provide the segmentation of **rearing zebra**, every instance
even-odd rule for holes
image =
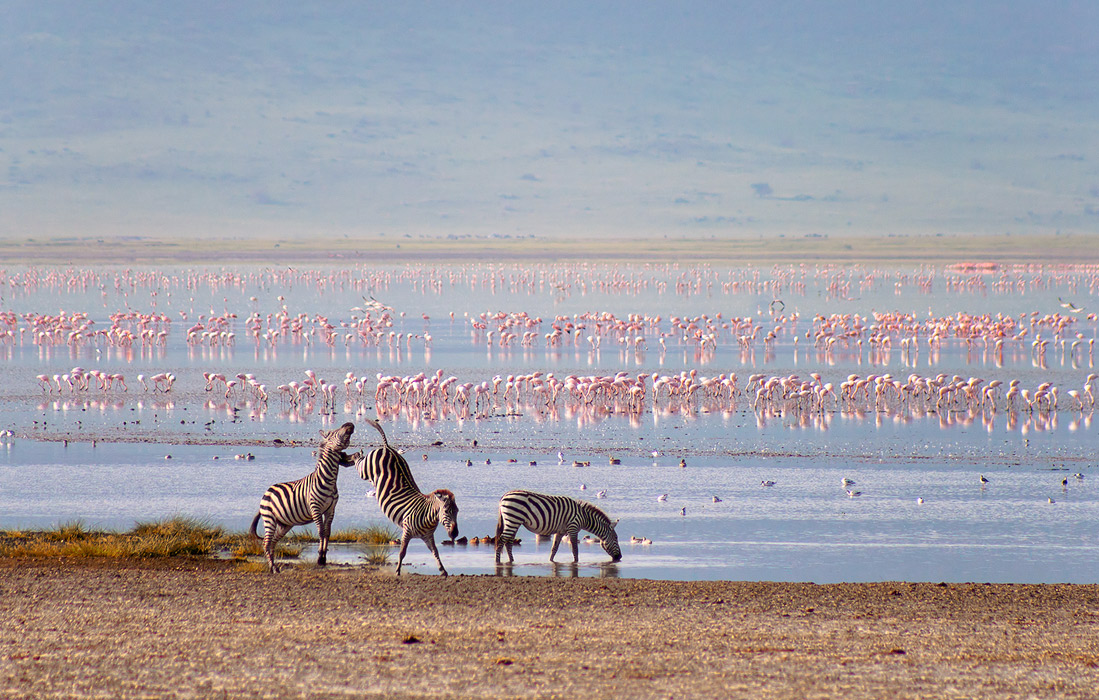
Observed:
[[[496,562],[500,564],[501,548],[506,546],[509,562],[513,562],[512,547],[517,529],[522,525],[538,535],[554,535],[550,558],[551,563],[565,534],[570,538],[574,562],[578,562],[578,531],[585,530],[599,537],[603,548],[611,557],[612,562],[619,562],[622,556],[616,531],[617,520],[612,522],[606,514],[594,505],[566,496],[546,495],[524,490],[513,490],[503,495],[500,500],[495,549]]]
[[[376,448],[358,462],[358,469],[361,479],[370,481],[374,485],[378,503],[387,517],[403,530],[396,572],[399,577],[409,541],[414,538],[422,539],[437,561],[441,574],[447,576],[434,541],[434,532],[440,521],[452,539],[458,536],[457,514],[458,510],[454,494],[447,489],[439,489],[427,494],[421,493],[412,475],[407,462],[398,452],[389,445],[383,429],[376,421],[365,419],[382,434],[384,446]]]
[[[318,452],[317,466],[312,473],[295,481],[279,483],[268,488],[262,496],[259,510],[251,524],[251,534],[258,539],[257,524],[262,517],[264,525],[263,549],[272,574],[279,570],[274,561],[275,545],[293,526],[312,523],[316,525],[320,539],[317,564],[325,566],[328,541],[336,504],[338,500],[337,480],[340,466],[351,466],[362,455],[361,451],[351,455],[344,454],[356,426],[349,422],[332,431],[321,431],[322,439]]]

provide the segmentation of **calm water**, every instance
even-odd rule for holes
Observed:
[[[1099,447],[1091,408],[1074,403],[1094,365],[1097,271],[1014,267],[984,276],[937,269],[589,267],[456,266],[394,269],[8,270],[2,275],[6,338],[1,341],[0,426],[14,432],[0,443],[0,527],[47,527],[78,518],[89,525],[128,529],[134,522],[183,514],[244,530],[266,486],[306,474],[318,430],[375,414],[376,374],[408,377],[440,370],[458,384],[491,385],[495,378],[540,372],[558,377],[690,373],[703,379],[736,373],[741,393],[731,398],[649,401],[636,413],[616,403],[558,400],[548,409],[529,392],[511,404],[496,394],[491,405],[394,406],[383,417],[391,443],[402,446],[422,488],[448,487],[458,495],[462,535],[493,534],[497,499],[508,488],[527,488],[590,499],[619,519],[625,559],[611,568],[598,545],[581,545],[581,567],[548,565],[548,546],[526,532],[512,573],[698,579],[1012,581],[1099,582]],[[759,405],[744,391],[752,375],[809,378],[813,372],[838,390],[849,374],[997,379],[1034,392],[1046,381],[1060,389],[1058,410],[1008,411],[972,410],[828,404],[823,410],[805,410],[791,403]],[[336,528],[380,522],[380,512],[354,471],[342,477]],[[444,548],[443,559],[451,573],[492,573],[492,552],[484,547]],[[304,398],[295,405],[276,387],[306,379],[305,369],[337,387],[335,404]],[[267,403],[240,389],[205,391],[203,372],[250,373],[268,389]],[[968,341],[955,332],[965,315],[1013,323],[998,352],[984,334]],[[129,389],[70,389],[63,377],[75,368],[123,374]],[[829,344],[818,337],[832,315],[857,314],[861,329]],[[919,342],[903,348],[904,329],[874,333],[890,311],[908,315]],[[170,392],[144,391],[136,378],[166,372],[177,377]],[[435,573],[430,556],[418,541],[409,547],[412,569]],[[363,424],[352,445],[370,447],[378,436]],[[927,342],[932,319],[946,329],[933,349]],[[342,548],[334,559],[358,562],[362,553]],[[363,394],[343,381],[368,377]],[[843,479],[852,479],[861,496],[848,497]],[[47,392],[36,375],[62,381]],[[165,320],[141,321],[137,314],[164,314]],[[652,545],[629,544],[631,536],[652,539]],[[272,335],[282,313],[287,332]],[[301,446],[274,446],[274,439],[300,442]],[[566,333],[550,341],[555,322]]]

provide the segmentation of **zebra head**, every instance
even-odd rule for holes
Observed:
[[[622,555],[615,527],[620,521],[616,520],[608,523],[608,528],[601,538],[602,547],[611,557],[612,562],[618,562],[622,559]]]
[[[322,438],[321,448],[333,449],[342,451],[350,446],[351,437],[355,430],[355,425],[349,421],[337,429],[329,431],[320,430]]]
[[[622,556],[615,528],[620,521],[616,520],[612,521],[601,509],[587,502],[580,502],[582,506],[583,527],[599,537],[602,547],[611,557],[613,563],[621,560]]]
[[[440,520],[450,539],[455,539],[459,533],[457,521],[458,507],[453,493],[446,489],[438,489],[431,494],[436,500],[439,505],[439,514]]]

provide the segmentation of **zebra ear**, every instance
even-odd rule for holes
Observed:
[[[322,440],[327,440],[331,435],[334,431],[330,431],[320,430],[320,434],[322,438]]]

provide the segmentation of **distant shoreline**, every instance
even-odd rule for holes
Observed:
[[[1051,235],[945,235],[937,236],[820,237],[810,236],[723,238],[601,238],[597,239],[514,237],[443,238],[385,236],[294,239],[288,238],[174,238],[145,236],[0,239],[0,265],[72,266],[105,265],[369,265],[511,263],[636,264],[681,264],[762,265],[905,264],[966,265],[973,272],[995,272],[998,265],[1099,265],[1099,235],[1077,234]]]

